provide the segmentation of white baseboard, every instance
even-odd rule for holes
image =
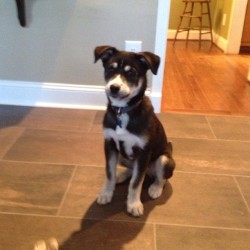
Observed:
[[[198,40],[199,38],[199,31],[197,30],[191,30],[189,33],[189,39],[192,40]],[[173,39],[175,38],[176,30],[170,29],[168,31],[168,39]],[[186,38],[187,32],[181,32],[177,35],[177,39],[180,40],[185,40]],[[203,34],[202,37],[202,39],[206,40],[210,40],[211,38],[210,34]]]
[[[219,35],[213,32],[213,42],[221,49],[227,54],[228,42],[226,39]],[[192,40],[198,40],[199,38],[199,31],[195,30],[191,30],[189,35],[189,39]],[[175,38],[176,30],[170,29],[168,31],[168,39],[173,39]],[[186,32],[182,32],[178,34],[177,39],[178,40],[185,40],[186,38]],[[202,34],[202,39],[207,40],[211,40],[211,38],[210,34],[204,34],[203,36]]]
[[[82,109],[104,109],[106,105],[106,97],[104,91],[104,87],[100,86],[94,86],[78,85],[68,84],[48,83],[32,82],[10,81],[6,81],[0,80],[0,103],[7,105],[18,105],[22,106],[43,107],[73,108]]]
[[[90,85],[82,85],[66,84],[50,83],[28,82],[0,80],[0,104],[39,107],[71,108],[78,109],[86,109],[105,110],[107,101],[104,89],[104,86]],[[149,95],[151,99],[156,112],[160,112],[161,95],[152,94],[152,98],[149,90],[145,93]]]

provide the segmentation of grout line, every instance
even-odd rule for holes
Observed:
[[[74,177],[77,169],[77,166],[75,166],[72,173],[66,189],[63,197],[59,206],[56,216],[59,216],[61,212],[63,205],[66,199],[66,197],[68,193]]]
[[[94,122],[97,115],[97,110],[95,110],[95,114],[94,114],[92,119],[87,130],[88,133],[91,133],[91,130],[93,127]]]
[[[15,206],[21,208],[27,209],[28,207],[28,209],[32,208],[44,210],[57,210],[58,208],[57,206],[53,206],[39,205],[35,205],[27,203],[17,202],[3,201],[5,202],[0,201],[0,205],[7,206],[7,207],[10,206]],[[0,213],[1,215],[1,211]]]
[[[233,178],[235,183],[239,191],[245,205],[247,209],[249,214],[250,214],[250,208],[246,200],[239,184],[236,178],[234,176]]]
[[[23,163],[30,164],[47,165],[52,165],[59,166],[57,165],[76,167],[74,166],[85,167],[90,167],[103,168],[104,164],[90,164],[72,163],[74,162],[70,163],[57,162],[35,161],[16,160],[8,159],[1,159],[0,157],[0,161],[5,162],[14,163],[18,163],[22,164]]]
[[[250,172],[249,175],[243,175],[231,174],[227,174],[211,173],[199,172],[187,171],[175,170],[175,172],[180,173],[190,174],[203,175],[221,176],[228,177],[242,177],[249,178],[250,176]]]
[[[191,228],[208,229],[220,230],[237,231],[245,231],[250,232],[250,228],[235,228],[225,227],[209,226],[196,225],[188,224],[183,224],[167,223],[157,223],[157,225],[168,226],[182,227],[189,228],[187,227]]]
[[[184,109],[177,110],[171,109],[173,110],[161,111],[161,113],[166,114],[168,113],[173,114],[178,114],[186,116],[212,116],[219,117],[217,116],[228,117],[232,118],[230,117],[236,118],[240,117],[245,118],[249,118],[249,114],[247,113],[235,113],[227,114],[212,112],[201,112],[193,110],[188,111],[182,110]]]
[[[208,117],[206,115],[205,118],[212,133],[214,137],[214,139],[218,139],[215,134],[211,124],[209,121]]]
[[[0,162],[14,163],[18,163],[22,164],[24,163],[28,164],[47,165],[57,166],[61,165],[71,167],[76,167],[76,166],[80,168],[91,167],[101,169],[105,169],[104,166],[104,164],[85,164],[67,163],[58,163],[44,162],[26,161],[10,160],[0,159]],[[188,174],[205,175],[223,176],[234,177],[241,177],[248,178],[250,177],[250,171],[246,170],[244,171],[247,172],[249,172],[249,174],[247,173],[245,174],[247,175],[240,174],[236,174],[218,173],[212,173],[196,171],[189,171],[179,170],[175,170],[175,172],[180,173]]]
[[[60,165],[72,167],[76,165],[77,164],[71,163],[62,163],[58,162],[60,163],[50,162],[32,161],[22,161],[18,160],[4,159],[0,159],[0,161],[8,163],[12,163],[29,164],[46,165],[58,166]]]
[[[18,135],[10,144],[3,152],[0,157],[0,160],[3,160],[4,158],[14,145],[18,140],[24,133],[26,130],[25,128],[21,128],[20,134],[18,134]]]
[[[139,221],[138,222],[136,218],[134,221],[130,220],[116,219],[103,219],[85,218],[81,216],[77,217],[78,216],[70,216],[60,215],[58,216],[54,215],[34,214],[17,213],[13,212],[0,212],[0,215],[20,216],[39,217],[46,218],[44,217],[51,218],[63,219],[82,220],[99,221],[118,222],[123,223],[121,222],[137,224],[154,225],[170,226],[179,227],[190,228],[207,229],[220,230],[237,231],[241,231],[250,232],[250,228],[244,228],[226,227],[220,226],[222,227],[216,226],[207,226],[188,224],[167,223],[159,222],[155,222]]]
[[[248,140],[244,140],[230,139],[214,138],[209,138],[193,137],[189,136],[191,137],[172,136],[171,135],[168,137],[174,140],[175,139],[182,139],[187,140],[185,139],[192,140],[196,140],[207,141],[211,141],[218,142],[216,141],[229,142],[235,142],[246,143],[250,143],[250,141]]]
[[[47,128],[43,127],[45,128],[35,127],[25,127],[20,126],[19,128],[22,128],[26,130],[32,131],[51,132],[61,132],[78,133],[83,134],[83,133],[87,134],[88,132],[88,128],[84,129],[80,129],[74,128],[71,129],[67,128],[61,128],[63,129],[57,128]]]
[[[156,225],[154,222],[153,227],[153,237],[154,243],[153,241],[154,246],[154,250],[157,250],[157,242],[156,233],[157,235],[156,230]]]

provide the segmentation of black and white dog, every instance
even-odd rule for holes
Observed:
[[[111,202],[116,183],[119,183],[131,177],[128,193],[127,202],[127,211],[134,216],[141,216],[143,213],[143,205],[140,198],[143,181],[146,174],[152,175],[155,179],[148,191],[149,196],[154,199],[159,197],[163,190],[166,180],[172,176],[175,167],[175,163],[172,154],[172,144],[167,139],[162,125],[156,116],[149,98],[145,96],[147,85],[146,73],[149,68],[156,75],[160,62],[160,58],[156,55],[150,52],[135,53],[131,52],[120,51],[113,47],[109,46],[100,46],[95,48],[95,62],[101,59],[103,63],[106,85],[105,89],[108,100],[107,110],[104,117],[103,124],[105,143],[106,171],[106,181],[104,186],[97,199],[98,204],[102,205]],[[117,177],[116,168],[118,164],[126,166],[126,170]]]

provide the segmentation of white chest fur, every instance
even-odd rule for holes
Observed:
[[[119,142],[123,142],[124,148],[127,155],[129,156],[133,154],[133,147],[136,146],[142,149],[144,148],[144,147],[147,142],[147,138],[144,136],[139,136],[131,133],[126,129],[129,119],[127,114],[123,114],[120,118],[122,122],[122,127],[117,126],[115,130],[111,129],[104,129],[104,137],[107,139],[112,139],[115,141],[117,149],[120,150],[120,146]]]

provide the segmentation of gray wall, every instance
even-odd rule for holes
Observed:
[[[102,85],[103,83],[101,63],[93,65],[93,50],[96,45],[109,44],[123,49],[125,40],[143,40],[143,50],[154,51],[157,8],[157,0],[55,0],[26,0],[28,27],[22,28],[18,23],[16,15],[16,8],[14,0],[0,0],[0,80],[7,80],[41,82],[48,82],[93,85]]]

